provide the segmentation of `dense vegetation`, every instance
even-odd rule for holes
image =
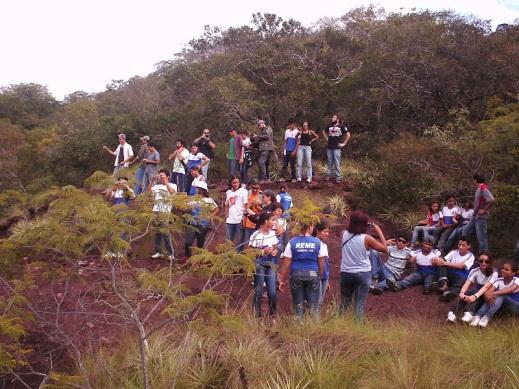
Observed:
[[[29,323],[40,320],[41,311],[34,310],[24,291],[35,285],[31,269],[45,267],[42,278],[51,282],[67,274],[60,266],[117,249],[128,250],[126,242],[116,238],[123,230],[137,239],[150,228],[150,199],[143,199],[137,208],[118,216],[98,198],[75,187],[91,189],[107,178],[98,170],[110,171],[113,159],[102,151],[102,145],[114,146],[118,132],[125,132],[135,149],[139,135],[151,135],[165,155],[178,137],[189,141],[200,135],[201,128],[211,128],[218,144],[215,176],[225,160],[224,141],[229,124],[253,131],[257,118],[267,119],[280,139],[289,117],[309,121],[316,130],[324,127],[332,113],[341,111],[353,136],[347,148],[343,170],[353,189],[353,206],[362,206],[406,227],[423,216],[425,202],[448,193],[472,197],[471,173],[478,171],[488,177],[497,202],[489,223],[490,246],[494,255],[507,258],[512,252],[519,230],[519,25],[500,25],[492,32],[489,23],[450,12],[391,14],[372,8],[359,8],[337,18],[321,20],[312,28],[269,14],[254,14],[251,25],[220,30],[212,26],[172,59],[160,63],[152,75],[114,82],[98,95],[75,91],[60,103],[40,84],[9,85],[0,90],[0,132],[2,136],[0,170],[0,226],[6,237],[1,246],[2,286],[0,337],[11,341],[0,344],[0,371],[10,371],[23,365],[28,351],[19,343]],[[309,338],[343,339],[332,347],[312,349],[284,334],[273,339],[257,338],[253,327],[248,333],[244,328],[253,324],[230,318],[208,319],[208,330],[179,328],[190,336],[185,343],[169,341],[165,335],[139,339],[140,351],[124,354],[123,348],[103,361],[118,386],[138,386],[142,379],[161,387],[165,366],[186,387],[204,387],[210,383],[239,385],[245,380],[255,387],[256,373],[274,358],[275,367],[266,374],[265,387],[331,387],[336,380],[362,386],[387,385],[387,380],[406,386],[440,386],[453,377],[470,380],[466,386],[517,385],[518,361],[496,351],[504,360],[478,359],[477,351],[494,347],[469,335],[455,346],[458,353],[449,358],[431,344],[416,346],[423,339],[396,324],[395,331],[371,326],[366,333],[351,324],[333,321],[321,328],[305,327],[303,333]],[[188,320],[194,308],[213,313],[222,304],[218,294],[202,293],[183,303],[178,298],[183,286],[166,293],[177,274],[139,272],[118,287],[117,281],[127,268],[109,260],[104,277],[113,281],[110,298],[130,305],[120,313],[123,322],[140,331],[143,324],[132,316],[133,298],[150,289],[160,291],[171,304],[163,310],[169,320]],[[107,386],[106,376],[95,376],[98,360],[73,357],[82,385]],[[228,274],[236,260],[245,263],[247,258],[227,257],[228,247],[221,247],[220,256],[206,253],[197,271],[218,263],[219,276]],[[150,377],[143,378],[137,362],[128,360],[152,346],[158,358],[148,360]],[[236,325],[237,337],[211,338],[212,324]],[[499,339],[503,347],[518,334],[504,329],[485,339]],[[451,369],[464,354],[471,356],[460,377]],[[185,360],[159,360],[160,356],[186,349]],[[22,262],[27,249],[38,260],[52,262],[52,266]],[[443,334],[441,339],[452,346],[461,334]],[[324,157],[324,142],[314,152],[316,163]],[[253,344],[261,349],[257,360],[249,360]],[[348,367],[343,375],[335,375],[337,363]],[[369,375],[375,366],[383,368],[380,376]],[[402,343],[396,329],[406,332],[408,339]],[[293,332],[292,323],[283,323],[282,331]],[[437,328],[424,328],[425,333],[436,337]],[[489,375],[476,373],[489,365]],[[61,329],[57,325],[50,330],[54,337]],[[117,296],[118,289],[129,290],[127,295]],[[55,382],[74,378],[54,376]],[[80,350],[71,342],[71,355]],[[353,356],[362,363],[352,366]],[[44,318],[52,325],[52,315]],[[121,223],[122,216],[132,223]],[[235,366],[244,366],[245,374]]]

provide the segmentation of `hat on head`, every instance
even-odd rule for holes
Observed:
[[[142,137],[139,139],[145,141],[149,142],[151,138],[149,137],[151,136],[146,135]]]
[[[206,190],[208,190],[208,187],[206,182],[202,181],[195,181],[197,182],[193,182],[192,186]]]

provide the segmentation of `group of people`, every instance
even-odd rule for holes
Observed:
[[[473,176],[476,191],[474,202],[467,199],[458,207],[455,196],[447,196],[443,209],[438,201],[431,202],[427,216],[414,230],[410,240],[403,235],[387,240],[379,226],[369,222],[367,214],[357,210],[351,214],[348,228],[341,233],[340,290],[340,312],[344,313],[351,308],[356,318],[362,321],[365,303],[370,292],[378,296],[386,290],[399,291],[417,284],[424,284],[424,294],[440,293],[440,301],[454,303],[447,316],[448,321],[453,322],[459,319],[473,326],[485,327],[499,309],[519,314],[519,281],[517,264],[506,262],[501,266],[501,278],[493,267],[489,253],[486,230],[490,209],[495,201],[483,177],[477,174]],[[260,143],[268,140],[273,130],[260,121],[260,142],[259,156],[261,180],[242,181],[246,150],[254,140],[231,129],[229,144],[229,170],[234,173],[225,197],[224,207],[227,239],[236,243],[236,249],[240,252],[249,247],[260,250],[255,262],[253,307],[256,315],[262,317],[262,295],[266,287],[268,303],[268,317],[275,321],[277,306],[277,293],[285,291],[289,282],[295,316],[302,317],[307,309],[315,317],[323,303],[330,278],[328,240],[330,230],[326,223],[300,225],[290,240],[290,213],[293,203],[286,184],[281,184],[278,192],[261,189],[267,175],[270,150]],[[176,150],[168,156],[173,161],[173,169],[156,170],[160,161],[160,155],[148,136],[141,138],[142,147],[135,159],[123,136],[119,136],[120,145],[112,153],[116,158],[115,175],[124,165],[141,161],[136,175],[143,178],[133,191],[125,179],[119,179],[108,195],[117,205],[126,202],[146,190],[151,191],[154,197],[155,252],[150,256],[155,259],[165,257],[175,261],[173,245],[168,227],[168,216],[171,212],[170,196],[182,191],[198,197],[191,201],[191,218],[185,234],[184,260],[191,256],[191,246],[204,247],[205,238],[211,227],[211,220],[220,210],[209,194],[207,183],[207,168],[211,160],[207,155],[215,146],[207,129],[187,151],[182,141],[177,141]],[[311,156],[311,144],[319,136],[304,123],[301,131],[297,129],[294,121],[290,121],[286,134],[283,173],[290,167],[297,182],[301,176],[299,168],[294,171],[293,155]],[[333,167],[350,134],[340,126],[334,115],[335,127],[326,132],[330,148],[329,159]],[[475,233],[480,253],[475,259],[470,239]],[[329,169],[330,177],[341,178],[337,170]],[[411,263],[416,269],[410,274],[404,274]],[[311,161],[306,178],[311,181]],[[198,151],[202,143],[205,153]],[[162,243],[167,255],[162,254]]]
[[[248,183],[248,171],[256,158],[258,165],[258,174],[260,183],[270,182],[272,161],[277,159],[273,129],[263,120],[257,121],[258,133],[249,133],[245,131],[238,131],[231,125],[228,130],[229,137],[226,152],[229,179],[238,176],[245,187]],[[211,160],[215,158],[216,145],[212,138],[210,129],[206,128],[189,146],[181,139],[176,141],[175,150],[169,154],[167,160],[171,163],[170,182],[175,184],[179,191],[189,192],[194,179],[192,169],[197,168],[200,175],[207,182]],[[135,174],[135,184],[134,191],[136,196],[150,188],[152,178],[158,174],[159,167],[169,162],[161,160],[161,156],[155,144],[148,135],[139,138],[141,143],[138,153],[134,155],[132,146],[127,142],[125,133],[118,134],[119,145],[113,150],[103,145],[104,150],[115,157],[113,175],[117,179],[131,164],[138,164]],[[285,180],[290,166],[291,182],[313,182],[312,153],[313,143],[319,139],[319,134],[305,121],[298,127],[294,119],[289,119],[284,138],[283,149],[283,162],[280,174],[280,180]],[[341,176],[340,166],[342,149],[349,142],[351,135],[339,114],[334,114],[322,134],[327,143],[328,179],[340,182]]]

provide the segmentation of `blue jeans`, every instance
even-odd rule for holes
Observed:
[[[380,253],[377,251],[371,250],[370,255],[371,269],[372,267],[371,274],[372,278],[378,280],[377,286],[383,289],[387,289],[388,288],[386,280],[389,279],[393,281],[397,281],[400,277],[387,267],[385,265],[380,258]]]
[[[457,246],[459,240],[462,236],[462,233],[464,226],[458,226],[452,232],[448,238],[444,246],[443,247],[444,252],[448,253],[448,252],[456,246]]]
[[[324,279],[326,280],[321,280],[320,285],[319,305],[320,306],[322,306],[328,286],[329,282],[329,279]]]
[[[147,171],[145,170],[142,181],[142,190],[145,191],[151,183],[152,182],[152,178],[157,174],[157,171],[155,170],[149,170]]]
[[[355,300],[354,314],[357,320],[362,320],[364,315],[364,307],[368,296],[371,283],[371,271],[352,273],[342,272],[340,274],[340,284],[341,296],[340,313],[344,314],[348,309],[353,300]]]
[[[312,180],[312,159],[311,161],[312,154],[312,150],[311,146],[299,146],[297,153],[297,165],[296,174],[297,180],[302,180],[302,171],[303,163],[306,168],[306,173],[308,183]]]
[[[449,291],[459,295],[462,287],[467,278],[458,273],[453,269],[443,266],[439,268],[439,281],[446,280],[448,281]]]
[[[422,226],[414,226],[412,238],[410,243],[414,245],[418,239],[420,232],[423,232],[423,239],[424,239],[428,236],[432,237],[436,242],[436,233],[440,231],[442,227]]]
[[[240,170],[239,161],[235,159],[228,159],[228,164],[229,180],[236,176],[240,177],[239,176]]]
[[[246,163],[241,163],[243,164],[239,164],[240,174],[241,183],[247,185],[248,183],[248,168]]]
[[[433,282],[437,280],[437,275],[435,274],[417,270],[400,281],[396,282],[397,286],[403,289],[407,288],[413,285],[424,283],[424,288],[429,289]]]
[[[238,252],[242,252],[244,248],[243,235],[243,231],[241,223],[234,224],[226,223],[227,229],[227,239],[233,242],[236,236],[237,238],[236,248]]]
[[[258,164],[259,166],[260,180],[265,180],[269,179],[268,174],[267,167],[269,163],[270,155],[271,151],[267,150],[263,150],[259,152]]]
[[[294,313],[298,318],[302,319],[304,315],[304,302],[306,301],[310,308],[311,313],[314,317],[318,317],[319,307],[320,284],[319,271],[299,270],[294,270],[291,274],[290,284],[291,286],[292,301]]]
[[[506,310],[511,313],[515,315],[519,315],[519,302],[514,300],[510,297],[506,295],[504,296],[503,297],[503,305]]]
[[[484,252],[488,252],[487,224],[487,219],[475,216],[474,216],[464,228],[462,232],[463,238],[467,238],[471,237],[475,233],[477,237],[479,246],[479,251],[480,253]]]
[[[328,177],[332,178],[332,172],[336,180],[341,179],[340,169],[341,153],[341,149],[327,149],[327,155],[328,173]]]
[[[170,232],[167,230],[169,222],[164,221],[158,221],[154,224],[159,230],[155,232],[155,252],[157,253],[161,252],[161,246],[163,241],[166,249],[166,250],[169,255],[173,255],[174,253],[171,236]]]
[[[180,192],[184,192],[185,190],[185,175],[186,174],[173,172],[170,177],[170,183],[176,184],[177,186],[177,191]]]
[[[144,189],[142,183],[144,175],[145,167],[143,166],[139,166],[136,171],[135,174],[135,182],[136,182],[135,186],[134,191],[136,195],[140,195],[143,191]]]
[[[206,182],[208,182],[208,173],[210,161],[208,161],[203,167],[202,165],[201,172],[202,174],[205,178]]]
[[[269,305],[268,316],[276,314],[277,292],[277,275],[276,270],[274,267],[264,264],[256,263],[256,270],[254,276],[254,286],[255,290],[253,300],[254,309],[256,317],[262,317],[261,307],[264,282],[266,285]]]
[[[244,228],[243,231],[243,238],[244,246],[248,246],[250,239],[251,235],[258,229],[250,228]]]
[[[483,304],[477,312],[476,315],[480,317],[486,316],[489,320],[491,320],[501,307],[503,304],[504,300],[503,296],[496,296],[495,299],[496,300],[494,305],[491,305],[486,302]]]
[[[473,314],[481,307],[484,301],[483,296],[472,303],[467,302],[457,297],[456,301],[454,305],[451,309],[456,316],[462,315],[465,312],[469,312]],[[474,294],[478,291],[474,289],[465,293],[465,295],[469,296]]]

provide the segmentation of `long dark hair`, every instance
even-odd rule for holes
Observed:
[[[365,234],[367,231],[368,216],[364,210],[358,210],[351,213],[349,222],[348,231],[352,234]]]
[[[312,233],[312,236],[316,237],[318,232],[321,232],[328,228],[328,224],[326,221],[322,221],[315,225],[314,229]]]
[[[478,260],[479,262],[479,258],[483,255],[487,257],[489,262],[489,266],[484,270],[480,268],[480,270],[484,275],[488,277],[491,276],[495,269],[494,270],[493,264],[493,260],[487,252],[483,252],[478,256]]]

